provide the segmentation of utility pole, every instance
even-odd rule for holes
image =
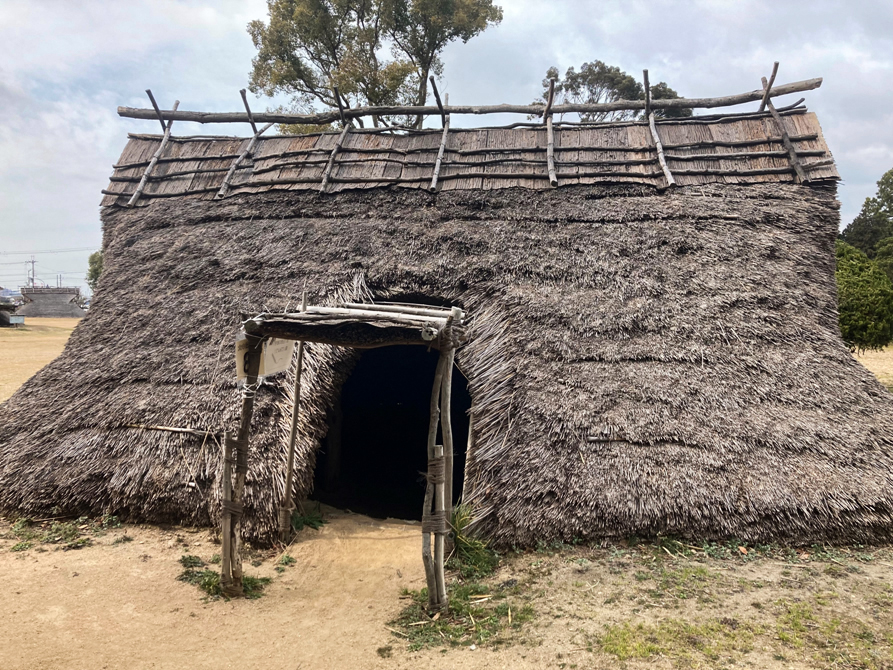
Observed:
[[[30,283],[30,287],[33,288],[35,287],[35,280],[36,276],[35,271],[35,263],[36,263],[34,254],[33,256],[32,254],[30,264],[31,264]]]

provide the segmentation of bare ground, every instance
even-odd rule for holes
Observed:
[[[330,522],[320,530],[305,529],[285,552],[252,552],[246,561],[247,573],[273,579],[258,600],[209,599],[197,587],[177,580],[183,569],[178,560],[188,553],[209,562],[220,549],[207,529],[128,526],[103,530],[85,522],[80,532],[88,546],[67,552],[59,542],[22,544],[11,519],[0,519],[0,621],[4,639],[0,647],[0,668],[292,668],[416,668],[427,664],[458,668],[893,668],[893,553],[887,548],[802,548],[798,550],[710,545],[693,547],[673,542],[610,547],[562,546],[504,555],[495,574],[482,580],[477,590],[493,603],[510,603],[516,613],[525,605],[533,608],[530,621],[497,624],[494,635],[484,640],[483,606],[471,609],[473,623],[449,627],[427,619],[394,623],[411,601],[402,593],[423,587],[419,525],[326,510]],[[20,334],[0,332],[2,350],[11,342],[31,372],[0,372],[0,391],[15,386],[61,350],[57,325],[34,324],[31,343],[40,352],[31,356]],[[893,351],[858,359],[872,371],[893,373]],[[52,520],[31,527],[50,535]],[[295,558],[294,564],[281,566],[283,553]],[[56,336],[56,345],[42,338]]]
[[[17,327],[0,327],[0,352],[2,352],[2,365],[0,365],[0,402],[6,400],[28,379],[47,364],[60,355],[72,331],[80,320],[76,318],[42,318],[26,317],[25,325]]]

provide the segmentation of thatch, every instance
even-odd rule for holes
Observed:
[[[20,289],[26,303],[17,310],[17,314],[31,317],[82,318],[87,313],[74,301],[80,297],[80,289],[76,287],[62,287],[58,288],[46,287],[30,287]]]
[[[293,310],[306,283],[310,304],[408,297],[461,306],[468,314],[467,342],[456,354],[472,395],[473,440],[465,472],[465,499],[474,506],[477,531],[501,544],[664,533],[699,539],[728,537],[796,542],[890,540],[893,533],[893,398],[846,350],[838,334],[833,249],[839,218],[834,190],[790,183],[710,183],[667,190],[640,184],[579,184],[546,191],[518,188],[429,192],[391,187],[349,191],[327,196],[303,190],[237,194],[218,201],[194,197],[148,198],[148,207],[104,209],[105,268],[93,306],[58,360],[43,370],[0,408],[0,508],[31,513],[109,511],[131,519],[212,524],[218,519],[221,452],[216,437],[128,427],[136,425],[233,430],[239,407],[232,350],[241,315]],[[253,424],[245,519],[248,539],[268,542],[274,537],[284,477],[291,383],[287,375],[261,387]],[[327,414],[356,357],[350,350],[308,343],[305,355],[296,489],[299,497],[311,492],[315,456],[327,428]]]

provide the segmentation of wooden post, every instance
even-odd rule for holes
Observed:
[[[235,462],[233,456],[231,434],[227,432],[224,435],[224,457],[223,470],[222,493],[221,536],[222,544],[221,567],[221,586],[224,593],[233,591],[231,564],[232,544],[232,514],[231,510],[232,496],[232,466]]]
[[[284,543],[288,541],[291,529],[291,514],[295,507],[293,499],[294,456],[300,405],[301,380],[303,361],[303,353],[304,341],[297,341],[297,356],[293,396],[293,404],[288,447],[286,480],[279,512],[280,532],[280,541]],[[302,296],[301,312],[305,312],[307,307],[307,294],[305,289]]]
[[[225,446],[225,454],[229,449],[231,466],[233,462],[231,451],[235,450],[235,478],[232,483],[230,501],[224,504],[224,515],[230,517],[229,530],[229,574],[223,573],[221,577],[221,585],[224,594],[230,596],[242,596],[242,567],[240,551],[240,534],[244,492],[248,463],[248,453],[250,428],[258,382],[258,378],[264,338],[247,334],[249,345],[245,361],[246,379],[242,394],[242,403],[239,429],[235,439],[230,438]],[[225,477],[224,488],[228,484]]]
[[[434,537],[434,557],[435,581],[437,596],[437,609],[446,609],[448,602],[446,592],[444,568],[445,556],[445,537],[446,533],[444,477],[445,468],[443,454],[445,448],[441,445],[436,445],[434,453],[434,469],[435,485],[433,518],[435,526],[433,531]]]
[[[443,449],[436,444],[436,437],[440,416],[440,397],[448,357],[442,352],[437,364],[430,405],[429,429],[427,443],[428,467],[426,492],[423,506],[422,525],[422,555],[428,590],[428,606],[430,610],[438,610],[446,606],[443,570],[443,534],[445,523],[443,515]],[[435,535],[435,546],[432,556],[431,534]],[[435,507],[432,512],[432,501]]]
[[[645,118],[648,119],[651,114],[651,94],[649,78],[649,73],[647,69],[644,69],[643,72],[644,88],[645,100]]]

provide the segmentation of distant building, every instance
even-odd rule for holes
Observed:
[[[76,287],[21,287],[21,294],[25,301],[24,305],[17,310],[17,314],[32,317],[63,317],[80,318],[85,316],[86,312],[77,305],[75,301],[80,297],[80,289]]]

